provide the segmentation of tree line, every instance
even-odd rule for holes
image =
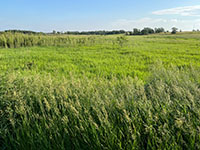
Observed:
[[[49,34],[47,35],[51,34],[56,35],[54,34],[59,35],[111,35],[120,34],[124,34],[127,32],[124,30],[117,30],[107,31],[103,30],[97,31],[68,31],[64,32],[52,30],[54,31],[49,33],[39,32],[32,31],[20,30],[6,30],[1,32],[0,33],[15,33],[30,34]]]
[[[42,32],[38,32],[26,30],[7,30],[0,32],[1,33],[16,33],[29,34],[46,34]]]
[[[64,32],[58,31],[53,30],[53,31],[48,33],[40,32],[31,31],[21,30],[9,30],[1,31],[0,34],[5,33],[16,33],[29,34],[36,35],[34,34],[47,35],[114,35],[118,34],[133,35],[144,35],[160,33],[165,33],[170,31],[166,31],[163,27],[155,28],[154,29],[149,27],[144,27],[146,28],[140,29],[135,28],[131,31],[119,30],[105,31],[107,30],[93,31],[68,31]],[[174,27],[173,27],[171,32],[172,34],[176,34],[178,32],[178,28]],[[181,29],[180,32],[182,32]],[[194,29],[193,32],[195,31]],[[199,31],[198,29],[197,31]]]
[[[148,27],[145,28],[141,30],[136,28],[133,29],[133,31],[118,30],[108,31],[103,30],[101,31],[81,31],[83,32],[75,31],[71,31],[63,32],[55,31],[55,30],[50,34],[60,34],[75,35],[112,35],[119,34],[134,35],[146,35],[150,34],[157,33],[165,32],[165,29],[163,28],[158,28],[152,29]]]
[[[145,27],[145,28],[141,30],[136,28],[134,28],[132,32],[128,32],[125,34],[130,35],[146,35],[150,34],[159,33],[165,32],[165,29],[161,27],[162,28],[157,28],[153,29],[148,27]]]
[[[117,30],[107,31],[103,30],[97,31],[68,31],[64,32],[52,30],[54,31],[49,33],[39,32],[32,31],[20,30],[6,30],[2,32],[0,32],[1,33],[16,33],[29,34],[33,34],[33,35],[37,34],[58,35],[114,35],[118,34],[135,35],[144,35],[156,33],[160,33],[165,31],[164,28],[158,28],[152,29],[147,27],[142,30],[134,28],[133,31]]]
[[[98,31],[80,31],[82,32],[78,31],[71,31],[63,32],[55,31],[55,30],[50,34],[60,34],[75,35],[109,35],[120,34],[124,34],[127,32],[124,30],[120,30],[106,31],[104,30],[100,31],[102,30]]]

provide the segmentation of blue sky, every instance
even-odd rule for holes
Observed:
[[[15,29],[19,29],[49,32],[53,30],[60,31],[77,31],[100,30],[115,30],[122,29],[127,30],[131,30],[134,28],[153,27],[163,27],[169,30],[171,27],[175,26],[180,29],[185,30],[200,29],[200,0],[2,0],[0,6],[0,30]]]

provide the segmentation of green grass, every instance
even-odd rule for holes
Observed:
[[[195,35],[196,39],[187,39],[188,35],[185,35],[186,40],[181,37],[184,35],[177,35],[173,36],[167,35],[159,35],[155,36],[144,36],[128,37],[128,42],[122,47],[116,44],[114,45],[110,42],[103,44],[86,45],[77,45],[50,47],[31,47],[12,49],[0,49],[0,72],[11,71],[34,74],[36,73],[43,74],[49,73],[58,76],[67,76],[71,72],[78,76],[82,76],[82,74],[86,74],[86,76],[94,76],[105,77],[116,76],[120,78],[129,76],[134,77],[136,76],[143,79],[149,75],[149,69],[153,65],[160,63],[167,67],[172,64],[181,67],[195,66],[200,67],[200,48],[199,39],[200,35]],[[105,39],[109,39],[112,41],[116,41],[116,36],[106,36]],[[97,41],[104,37],[97,37]]]
[[[118,36],[72,36],[68,37],[62,36],[64,38],[73,39],[75,43],[71,44],[64,42],[54,45],[45,45],[40,46],[36,45],[18,48],[0,48],[0,55],[0,149],[42,149],[116,149],[200,149],[200,105],[199,101],[200,97],[200,34],[188,33],[182,33],[175,35],[169,35],[129,36],[125,37],[125,41],[120,42]],[[76,43],[80,39],[86,39],[91,38],[82,43]],[[43,36],[48,40],[52,38],[61,38],[57,37]],[[96,41],[91,42],[92,38]]]

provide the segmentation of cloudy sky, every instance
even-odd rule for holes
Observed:
[[[36,31],[51,32],[52,30],[61,31],[77,31],[100,30],[119,30],[117,29],[131,30],[134,28],[153,27],[151,28],[159,27],[163,27],[169,31],[174,26],[182,30],[187,30],[200,29],[200,0],[3,0],[0,5],[0,30],[15,29],[32,30]]]

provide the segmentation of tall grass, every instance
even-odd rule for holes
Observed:
[[[33,149],[92,149],[122,149],[184,149],[200,149],[200,92],[199,75],[200,71],[192,69],[186,72],[176,68],[168,70],[162,68],[154,70],[152,76],[145,82],[140,80],[127,77],[122,80],[114,79],[107,80],[102,78],[94,78],[90,79],[86,77],[79,79],[73,77],[66,79],[58,80],[50,75],[44,78],[40,75],[30,76],[24,76],[15,73],[1,75],[0,80],[0,145],[1,149]]]
[[[41,34],[36,35],[32,34],[12,33],[8,32],[9,33],[1,33],[0,36],[0,48],[17,48],[21,47],[40,46],[88,46],[96,44],[110,44],[114,42],[115,45],[119,45],[120,43],[120,47],[123,43],[123,41],[122,41],[124,38],[125,37],[121,38],[122,36],[119,38],[113,39],[108,37],[106,38],[103,36],[77,36],[57,35],[45,35]]]

